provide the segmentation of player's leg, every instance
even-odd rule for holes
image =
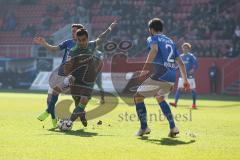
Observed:
[[[147,121],[147,113],[144,101],[144,96],[140,95],[142,94],[136,93],[134,96],[134,100],[136,108],[136,110],[140,123],[140,128],[138,132],[137,131],[136,136],[143,136],[145,134],[149,134],[151,131],[148,126]]]
[[[58,99],[58,96],[60,96],[56,93],[54,93],[48,96],[49,97],[48,100],[48,106],[46,110],[47,112],[51,114],[51,118],[54,119],[56,119],[55,112],[55,105]]]
[[[197,108],[196,104],[197,94],[195,89],[192,89],[192,97],[193,103],[192,104],[192,108],[195,109]]]
[[[104,94],[104,90],[102,86],[102,73],[99,73],[96,80],[96,83],[100,91],[101,99],[100,103],[103,104],[105,103]]]
[[[175,124],[174,120],[170,107],[167,102],[166,103],[164,96],[165,98],[165,95],[169,94],[170,91],[172,86],[171,84],[163,82],[162,81],[159,85],[161,86],[161,88],[157,94],[156,97],[158,103],[164,115],[167,119],[169,123],[170,130],[169,135],[169,137],[175,137],[178,133],[179,135],[179,131]]]
[[[49,93],[47,103],[47,107],[46,111],[45,111],[38,116],[37,119],[41,121],[44,121],[49,115],[50,114],[52,118],[52,122],[53,128],[56,128],[57,126],[57,120],[55,114],[55,105],[58,99],[58,95],[54,95],[50,94]]]
[[[148,128],[147,119],[147,113],[144,101],[145,98],[150,97],[154,97],[154,95],[156,95],[159,89],[159,81],[155,81],[153,80],[149,77],[141,84],[137,90],[136,94],[134,96],[134,100],[136,108],[136,110],[138,117],[140,121],[140,124],[141,126],[139,130],[136,134],[136,136],[141,136],[145,134],[149,134],[151,131],[149,127]]]
[[[55,105],[58,99],[58,93],[53,91],[51,88],[49,88],[47,102],[47,107],[46,111],[40,114],[37,118],[38,120],[43,121],[50,115],[48,114],[51,114],[52,122],[54,128],[56,128],[57,124],[57,120],[55,114]]]
[[[174,102],[170,102],[170,105],[174,107],[177,107],[177,104],[179,99],[181,95],[181,91],[183,87],[183,82],[182,78],[179,78],[178,82],[178,86],[174,97],[175,101]]]
[[[37,119],[41,121],[44,121],[49,115],[49,114],[46,110],[43,112],[39,115],[38,115]],[[49,94],[48,93],[47,102],[47,107],[48,109],[49,100],[51,95]]]
[[[70,118],[71,121],[75,121],[79,116],[83,125],[86,127],[87,125],[86,115],[85,108],[91,98],[95,81],[97,76],[100,71],[103,64],[101,60],[100,62],[99,59],[93,59],[95,58],[91,59],[90,60],[87,67],[83,67],[82,70],[79,70],[78,74],[74,75],[76,76],[76,80],[74,83],[74,85],[70,85],[71,93],[73,96],[74,97],[80,97],[79,101],[78,103],[78,98],[74,98],[75,104],[75,108]]]
[[[188,80],[190,84],[190,88],[192,92],[192,97],[193,103],[192,104],[192,108],[195,109],[197,108],[196,103],[197,96],[196,89],[196,84],[194,79],[190,79]]]
[[[181,90],[183,89],[179,88],[176,90],[176,92],[174,98],[175,99],[174,103],[171,103],[169,104],[175,107],[177,107],[177,104],[179,99],[181,95]]]
[[[50,86],[48,90],[47,107],[46,111],[39,115],[38,118],[41,121],[45,120],[49,115],[49,114],[51,115],[53,127],[56,128],[57,126],[57,119],[55,115],[55,105],[58,100],[59,93],[68,89],[69,88],[68,85],[65,84],[64,79],[67,77],[58,75],[58,70],[55,70],[50,76],[49,80],[49,84]]]
[[[169,135],[169,137],[175,137],[178,133],[179,135],[179,131],[175,124],[173,116],[170,108],[168,104],[164,99],[164,97],[158,97],[156,98],[163,113],[167,119],[169,123],[170,130]]]
[[[100,92],[101,96],[101,100],[100,103],[103,104],[105,103],[105,97],[104,99],[105,94],[104,96],[104,90],[101,90]]]
[[[88,126],[87,125],[86,115],[85,108],[89,100],[89,98],[85,96],[73,96],[75,103],[75,108],[70,118],[70,120],[74,122],[79,116],[80,118],[80,119],[84,127]]]

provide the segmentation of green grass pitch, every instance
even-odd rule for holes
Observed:
[[[211,96],[202,97],[198,102],[199,109],[190,111],[188,106],[192,104],[190,99],[181,99],[178,108],[172,108],[180,133],[178,137],[173,139],[166,137],[169,131],[168,124],[166,120],[159,119],[159,108],[154,99],[148,99],[146,102],[148,114],[152,116],[148,126],[152,129],[151,134],[142,138],[135,137],[134,134],[139,128],[139,123],[135,117],[135,107],[127,105],[120,100],[118,106],[111,112],[101,117],[89,121],[88,128],[83,128],[79,122],[75,123],[72,131],[66,133],[57,131],[49,130],[51,127],[51,122],[49,117],[44,123],[40,122],[36,119],[37,115],[45,109],[46,101],[46,94],[10,93],[0,93],[0,156],[0,160],[72,160],[88,159],[95,160],[101,159],[103,160],[136,159],[156,160],[162,159],[166,160],[171,159],[180,159],[184,160],[189,159],[197,159],[202,160],[211,159],[236,160],[240,159],[240,102],[238,97],[228,100],[223,96],[215,100],[211,100]],[[95,104],[99,102],[94,98],[87,107],[87,111],[93,109]],[[68,96],[61,96],[59,100],[68,99],[72,99]],[[99,120],[103,121],[102,125],[96,125]],[[105,107],[111,106],[110,102],[106,103]],[[107,101],[112,99],[108,97]]]

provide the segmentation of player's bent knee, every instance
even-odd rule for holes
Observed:
[[[52,94],[48,94],[47,101],[48,102],[51,100]]]
[[[137,92],[134,96],[134,100],[135,104],[138,103],[140,103],[144,101],[145,97],[141,95],[138,93]]]
[[[89,98],[85,96],[81,96],[80,101],[80,103],[86,105],[88,103],[89,99]]]
[[[78,96],[72,96],[73,99],[76,107],[79,105],[80,101],[80,97]]]
[[[157,96],[156,99],[158,103],[160,103],[164,101],[165,99],[165,97],[163,96]]]
[[[52,95],[56,96],[59,95],[59,92],[56,92],[54,89]]]

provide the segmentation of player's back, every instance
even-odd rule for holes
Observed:
[[[149,48],[151,43],[155,44],[154,43],[158,45],[158,52],[153,62],[157,64],[161,64],[165,66],[166,68],[171,69],[176,69],[176,65],[175,61],[179,54],[178,54],[175,43],[168,37],[162,34],[158,34],[153,36],[152,36],[148,38],[148,47],[149,45]]]
[[[153,61],[155,73],[153,73],[152,78],[156,80],[162,80],[171,82],[175,82],[176,68],[177,68],[176,59],[179,55],[178,51],[177,51],[175,43],[168,37],[162,34],[159,34],[152,36],[147,39],[149,49],[152,44],[157,44],[158,46],[158,52],[156,56]]]

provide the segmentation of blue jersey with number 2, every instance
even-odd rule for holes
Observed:
[[[176,79],[176,68],[177,70],[176,58],[179,57],[179,53],[177,50],[176,45],[171,39],[166,36],[162,34],[158,34],[153,36],[148,37],[147,42],[148,47],[150,50],[153,44],[157,44],[158,46],[158,52],[155,58],[152,63],[154,67],[153,66],[153,71],[151,77],[152,79],[160,81],[172,82],[174,83]]]

